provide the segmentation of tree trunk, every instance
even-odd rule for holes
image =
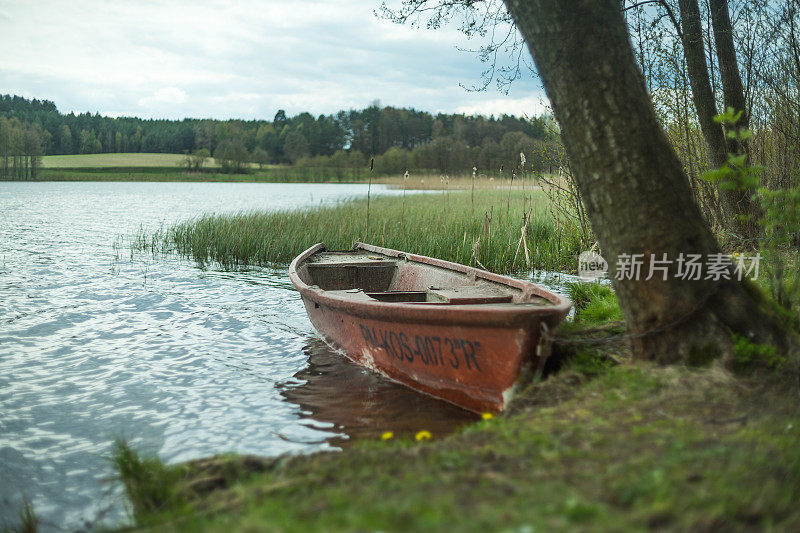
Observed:
[[[786,349],[795,341],[750,285],[733,280],[687,280],[678,278],[675,263],[680,254],[701,254],[704,263],[720,251],[691,194],[687,177],[658,123],[635,60],[618,0],[506,0],[507,6],[528,45],[561,128],[562,136],[593,226],[609,262],[620,305],[626,319],[635,355],[663,362],[694,362],[714,356],[732,356],[732,333],[743,335],[755,342],[768,342]],[[621,254],[643,254],[642,276],[638,279],[616,279]],[[666,281],[659,272],[648,280],[651,254],[671,260]]]
[[[709,78],[705,55],[698,0],[679,0],[684,51],[695,106],[702,131],[710,150],[713,165],[720,168],[727,162],[728,154],[738,152],[739,146],[728,142],[722,126],[714,121],[714,117],[717,113],[716,103]],[[759,234],[755,222],[758,212],[749,191],[740,190],[718,189],[725,216],[724,225],[737,236],[752,243]],[[737,65],[725,0],[712,0],[724,4],[728,30],[727,37],[730,48],[724,52],[725,66],[723,70],[723,56],[718,53],[726,109],[730,98],[731,105],[738,110],[744,110],[744,95]],[[714,21],[715,38],[718,32],[716,15]],[[731,95],[736,92],[738,87],[739,98]],[[747,127],[746,121],[739,126]],[[719,48],[719,38],[715,40]]]
[[[728,154],[724,132],[722,126],[714,121],[713,117],[717,114],[716,103],[711,86],[705,54],[699,8],[697,0],[679,0],[683,46],[692,93],[693,100],[703,134],[709,147],[712,163],[716,167],[721,167],[727,162]]]
[[[741,79],[733,38],[732,26],[729,15],[727,0],[710,0],[710,6],[713,24],[713,30],[723,92],[723,99],[725,108],[733,108],[738,111],[743,111],[737,126],[745,129],[749,127],[749,114],[747,109],[743,85]],[[728,150],[732,152],[738,151],[747,152],[748,148],[746,141],[740,145],[735,139],[730,141]]]
[[[723,89],[723,102],[726,109],[731,108],[743,112],[736,128],[749,129],[749,111],[746,106],[745,94],[740,74],[733,38],[733,31],[730,19],[727,0],[710,0],[710,8],[712,13],[713,29],[721,81]],[[739,222],[739,230],[743,238],[754,242],[761,234],[757,221],[762,214],[760,208],[753,200],[750,191],[739,191],[737,196],[732,199],[736,202],[736,212],[745,218]],[[727,139],[728,151],[732,153],[743,153],[748,155],[747,165],[749,162],[749,142],[745,140]]]

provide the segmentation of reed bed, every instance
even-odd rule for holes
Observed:
[[[515,189],[534,189],[538,187],[540,182],[538,174],[529,173],[524,176],[515,176],[512,183],[510,172],[496,176],[490,176],[484,173],[476,173],[474,177],[468,174],[450,175],[435,173],[422,173],[418,171],[410,174],[407,178],[403,175],[378,175],[372,182],[385,184],[391,188],[406,188],[421,190],[441,190],[446,188],[452,190],[493,189],[502,189],[507,191],[509,187]]]
[[[146,234],[141,232],[132,243],[133,250],[171,253],[176,252],[202,263],[216,263],[225,268],[237,268],[248,265],[264,266],[285,265],[306,248],[317,242],[323,242],[332,250],[350,249],[356,240],[480,267],[494,272],[511,273],[541,269],[556,271],[573,271],[581,246],[578,232],[553,217],[547,198],[540,190],[509,191],[480,189],[473,192],[446,190],[425,194],[372,198],[370,202],[370,224],[366,229],[367,201],[362,199],[345,201],[334,205],[273,212],[244,212],[236,214],[209,214]]]

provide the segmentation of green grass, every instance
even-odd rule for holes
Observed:
[[[140,153],[108,153],[103,154],[54,155],[42,157],[42,166],[37,173],[37,180],[68,181],[215,181],[238,182],[288,182],[341,183],[364,182],[372,178],[374,183],[384,183],[401,188],[405,185],[417,189],[438,189],[442,187],[440,173],[428,170],[415,170],[407,181],[402,175],[371,174],[368,167],[316,167],[300,165],[271,164],[263,166],[250,162],[247,174],[223,174],[214,157],[206,160],[203,172],[186,173],[183,168],[186,156],[182,154]],[[504,188],[508,183],[504,180],[482,176],[473,182],[469,174],[458,176],[449,176],[448,188]],[[526,182],[530,187],[534,180],[529,177]],[[515,183],[519,187],[523,180],[518,178]]]
[[[64,169],[60,168],[42,169],[37,172],[37,181],[136,181],[159,182],[252,182],[275,183],[342,183],[365,182],[366,178],[358,178],[307,177],[292,174],[291,167],[285,167],[279,171],[274,169],[254,170],[248,173],[233,174],[220,172],[215,169],[209,169],[200,173],[188,173],[177,167],[89,167],[85,168],[72,168]]]
[[[141,153],[105,153],[99,154],[59,155],[43,156],[42,161],[43,169],[54,168],[59,168],[63,169],[74,168],[130,167],[179,167],[186,157],[181,154]],[[215,166],[210,158],[207,165]]]
[[[177,503],[176,495],[173,491],[187,471],[186,467],[163,468],[161,463],[156,457],[143,457],[133,451],[124,439],[118,439],[112,448],[111,459],[113,465],[124,485],[130,501],[137,503],[133,508],[133,518],[140,519],[146,517],[149,513],[158,512],[162,501],[171,501],[173,506]]]
[[[576,371],[584,375],[593,376],[603,373],[610,367],[630,359],[629,349],[622,336],[625,332],[625,326],[615,293],[610,286],[593,282],[574,282],[567,284],[567,290],[574,307],[574,317],[572,321],[562,322],[555,334],[557,339],[553,347],[551,356],[545,368],[545,373],[550,374],[567,369]]]
[[[495,272],[514,272],[527,269],[524,249],[518,250],[523,222],[523,205],[532,212],[526,239],[532,267],[561,271],[573,269],[581,247],[577,233],[555,223],[550,213],[545,195],[539,191],[527,192],[514,191],[509,199],[508,192],[500,190],[476,190],[474,212],[470,192],[457,192],[408,195],[404,203],[401,197],[375,197],[370,201],[369,232],[366,227],[367,200],[347,201],[334,206],[309,208],[289,211],[245,213],[229,215],[207,215],[178,224],[149,235],[140,234],[133,243],[134,249],[169,252],[176,251],[201,263],[213,262],[229,268],[245,265],[287,264],[305,248],[322,241],[332,250],[350,249],[355,241],[360,241],[472,265],[478,265]]]
[[[376,428],[375,438],[358,441],[342,452],[268,458],[222,455],[176,465],[165,465],[154,456],[140,455],[122,442],[115,445],[114,462],[127,491],[137,526],[155,530],[237,531],[610,531],[651,529],[684,530],[794,530],[800,527],[800,446],[796,391],[780,376],[741,379],[718,367],[694,369],[619,362],[624,355],[607,345],[580,352],[564,362],[561,372],[522,391],[504,415],[469,426],[450,436],[433,435],[433,441],[381,440],[377,435],[393,428]],[[605,308],[604,316],[615,318],[619,315],[613,292],[599,284],[574,284],[569,288],[578,308],[574,330],[594,331],[600,316],[590,309]]]
[[[594,282],[585,283],[577,282],[567,283],[568,293],[575,307],[576,321],[581,322],[587,325],[597,326],[611,322],[623,321],[617,300],[616,294],[610,286]]]
[[[177,167],[101,167],[93,168],[82,168],[65,169],[57,168],[40,170],[37,179],[41,181],[136,181],[159,182],[263,182],[267,183],[304,182],[310,181],[299,178],[273,176],[267,171],[262,172],[256,171],[244,174],[226,174],[209,170],[201,173],[187,173]],[[329,180],[316,180],[316,182],[332,182]]]
[[[44,168],[39,171],[37,177],[38,181],[188,181],[192,180],[203,181],[211,181],[202,177],[191,176],[176,167],[88,167],[84,168]]]
[[[66,181],[205,181],[228,182],[340,182],[366,181],[369,176],[368,170],[362,168],[356,169],[308,168],[283,165],[266,165],[262,167],[254,163],[250,164],[247,173],[232,174],[222,173],[215,158],[208,158],[205,163],[203,172],[187,173],[184,169],[185,155],[179,154],[144,153],[108,153],[101,154],[59,155],[42,157],[42,167],[37,173],[37,180]]]
[[[130,452],[128,460],[139,463],[139,480],[169,479],[164,499],[129,491],[139,526],[204,531],[443,531],[636,530],[658,528],[674,530],[749,529],[793,530],[800,526],[800,460],[798,408],[784,384],[739,380],[716,368],[697,370],[625,364],[609,368],[592,381],[571,370],[535,386],[528,394],[540,398],[532,405],[472,426],[455,435],[424,442],[365,440],[343,452],[259,460],[224,456],[171,467]]]

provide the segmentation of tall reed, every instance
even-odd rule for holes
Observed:
[[[284,265],[306,248],[317,242],[323,242],[331,249],[349,249],[355,241],[380,243],[392,248],[478,266],[497,272],[522,272],[530,268],[565,271],[574,270],[577,256],[582,250],[578,233],[560,234],[547,208],[548,200],[542,192],[534,191],[528,213],[522,211],[520,202],[514,201],[508,217],[495,216],[507,199],[506,190],[475,190],[474,195],[475,216],[471,215],[472,196],[466,192],[451,192],[447,211],[442,209],[442,198],[437,194],[408,194],[405,203],[398,203],[394,198],[384,196],[371,199],[374,222],[367,233],[361,221],[367,200],[346,201],[335,205],[273,212],[248,212],[220,215],[209,214],[158,230],[155,234],[135,240],[131,245],[137,250],[149,250],[154,253],[175,252],[193,258],[200,263],[217,263],[228,269],[249,265]],[[531,254],[515,254],[519,244]]]
[[[374,162],[374,158],[371,158],[369,168],[369,180],[367,196],[366,214],[365,231],[365,235],[369,235],[369,228],[370,206],[370,201],[371,187],[373,174]]]
[[[471,213],[473,217],[474,215],[474,199],[475,185],[475,181],[477,170],[477,166],[476,168],[474,165],[472,174],[471,199]]]
[[[403,193],[401,213],[400,228],[400,232],[402,236],[403,233],[403,227],[405,211],[405,205],[407,185],[409,174],[408,170],[406,170],[404,175],[403,188]]]

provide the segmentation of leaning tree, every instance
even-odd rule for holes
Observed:
[[[737,335],[756,343],[776,345],[785,354],[799,345],[796,334],[748,280],[739,281],[729,265],[710,276],[703,270],[699,279],[687,274],[689,257],[724,264],[725,257],[695,203],[683,167],[661,129],[635,60],[619,0],[504,0],[507,11],[526,42],[551,103],[582,196],[594,230],[611,265],[611,274],[636,356],[665,363],[706,361],[711,357],[732,358]],[[481,22],[474,14],[479,0],[405,0],[401,9],[405,15],[428,11],[436,16],[461,7],[471,14],[473,25]],[[630,268],[641,258],[640,275],[628,267],[622,277],[620,258],[627,258]]]

